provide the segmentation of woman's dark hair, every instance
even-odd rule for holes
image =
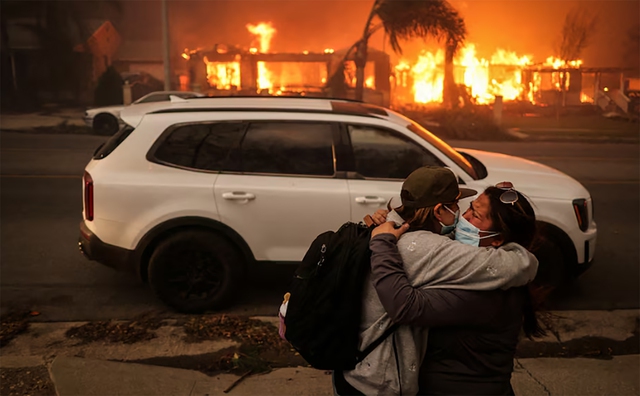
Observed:
[[[535,213],[529,201],[519,192],[513,190],[517,195],[517,200],[512,203],[506,203],[501,200],[501,197],[507,190],[495,187],[489,187],[483,192],[489,199],[491,207],[490,215],[493,225],[492,230],[499,231],[503,239],[503,243],[508,243],[512,242],[517,243],[526,248],[530,248],[536,236],[536,222]],[[546,333],[538,321],[536,314],[538,307],[538,303],[533,295],[535,287],[530,284],[526,287],[525,298],[523,308],[523,331],[528,338],[543,337]]]
[[[529,201],[519,192],[512,190],[517,194],[518,200],[512,203],[505,203],[501,201],[501,197],[507,190],[495,187],[489,187],[485,189],[484,193],[489,199],[491,208],[490,215],[493,225],[492,229],[501,233],[504,243],[512,242],[517,243],[526,248],[530,247],[536,235],[536,222],[535,213]]]

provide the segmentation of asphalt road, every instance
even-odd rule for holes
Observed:
[[[126,319],[151,310],[176,316],[157,301],[149,289],[126,274],[119,273],[83,258],[77,250],[78,225],[81,220],[81,177],[84,166],[94,150],[105,138],[93,136],[61,135],[42,135],[1,132],[0,137],[0,292],[1,309],[24,308],[41,312],[40,320],[62,321],[73,320]],[[549,308],[562,310],[577,309],[607,310],[639,307],[640,251],[640,153],[638,144],[573,143],[520,143],[451,142],[453,146],[483,149],[521,156],[552,166],[574,177],[589,189],[594,199],[599,232],[597,249],[593,266],[579,280],[554,295]],[[235,306],[227,311],[233,313],[271,315],[275,313],[294,268],[290,266],[262,266],[252,273]]]

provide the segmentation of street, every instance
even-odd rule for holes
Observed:
[[[0,136],[1,150],[1,262],[0,293],[2,308],[21,307],[41,312],[43,321],[69,321],[130,318],[148,311],[172,313],[154,297],[150,289],[127,274],[117,272],[84,258],[78,251],[77,240],[82,207],[81,178],[84,166],[104,137],[73,135],[44,135],[2,132]],[[556,310],[591,310],[634,309],[639,307],[640,174],[640,158],[638,144],[531,142],[448,142],[453,146],[495,151],[523,157],[557,168],[578,180],[591,192],[595,205],[595,218],[598,224],[598,241],[594,265],[579,279],[554,295],[548,308]],[[276,311],[293,271],[291,266],[268,265],[253,271],[237,304],[227,311],[238,314],[271,315]]]

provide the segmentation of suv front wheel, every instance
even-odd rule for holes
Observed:
[[[149,261],[148,277],[151,287],[163,302],[180,312],[187,313],[200,313],[207,310],[214,310],[223,308],[231,302],[232,294],[238,286],[244,267],[241,257],[233,246],[225,239],[211,232],[199,230],[188,230],[172,235],[161,241],[154,251]]]

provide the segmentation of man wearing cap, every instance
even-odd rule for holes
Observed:
[[[454,174],[447,168],[429,166],[425,166],[416,170],[409,175],[402,185],[401,196],[403,206],[416,209],[419,208],[434,207],[440,203],[447,203],[457,205],[458,200],[476,195],[477,191],[471,189],[459,187]]]
[[[408,279],[413,287],[482,290],[504,289],[526,285],[535,277],[538,262],[534,256],[521,246],[512,244],[509,248],[493,249],[480,248],[456,242],[446,235],[452,232],[459,215],[458,200],[477,194],[474,190],[459,188],[456,177],[450,170],[440,167],[422,167],[410,174],[402,185],[401,196],[402,205],[388,214],[387,221],[393,221],[404,230],[415,231],[406,233],[397,243],[399,255]],[[403,325],[398,328],[351,371],[334,372],[334,386],[337,394],[396,395],[415,395],[418,391],[418,377],[421,363],[426,352],[428,329]],[[393,323],[381,303],[371,279],[365,282],[363,297],[363,315],[361,323],[360,350],[364,349],[383,334]],[[495,271],[488,271],[483,264],[490,262]],[[371,249],[376,249],[372,239]]]

